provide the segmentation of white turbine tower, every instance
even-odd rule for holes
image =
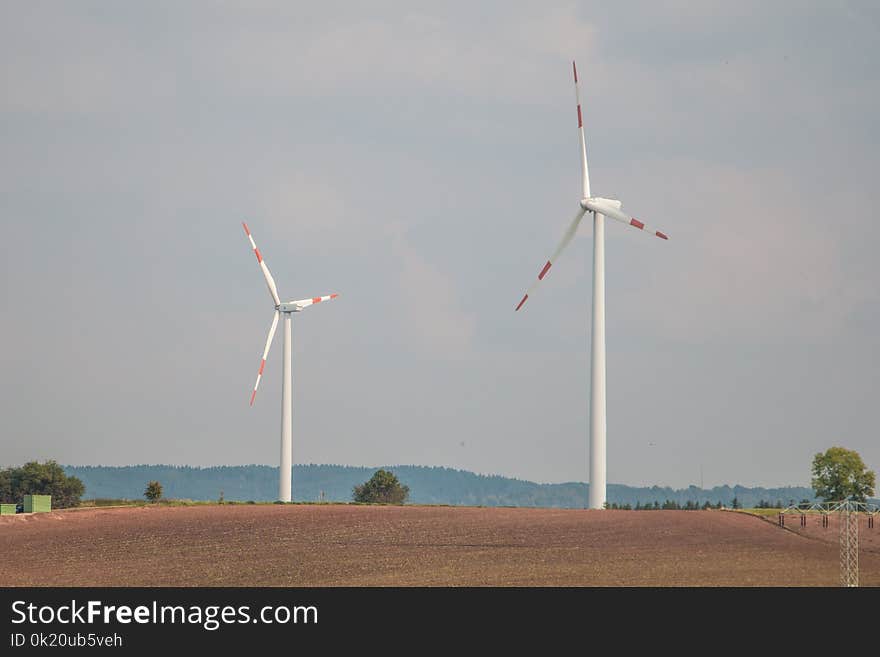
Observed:
[[[582,197],[579,203],[579,210],[569,226],[556,250],[540,271],[538,277],[516,307],[517,311],[523,306],[536,286],[546,275],[553,264],[573,238],[580,222],[587,211],[592,212],[594,219],[592,314],[591,353],[591,396],[589,509],[603,509],[606,502],[606,396],[605,351],[604,218],[606,216],[666,240],[668,237],[664,233],[650,229],[642,222],[621,212],[621,201],[591,196],[590,190],[580,98],[580,89],[575,62],[573,68],[577,105],[578,128],[582,177]]]
[[[252,407],[280,316],[284,314],[282,396],[281,446],[279,491],[278,500],[286,502],[291,501],[292,437],[292,384],[291,361],[291,315],[311,305],[336,298],[337,294],[281,303],[275,282],[246,224],[242,223],[261,269],[274,303],[275,311],[264,349],[258,373],[250,401]]]

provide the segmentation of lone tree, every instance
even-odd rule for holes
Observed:
[[[824,453],[817,453],[814,458],[812,468],[812,486],[817,496],[826,501],[838,501],[849,500],[863,502],[874,493],[875,473],[867,469],[860,455],[855,451],[839,447],[831,447]]]
[[[162,487],[160,482],[154,480],[148,483],[144,493],[146,499],[151,502],[156,502],[162,498]]]
[[[404,504],[409,494],[409,487],[401,484],[396,476],[392,473],[380,468],[366,483],[353,487],[353,498],[354,502],[369,503]]]
[[[0,470],[0,503],[18,503],[26,494],[51,495],[53,508],[66,508],[78,506],[85,489],[84,485],[79,478],[66,475],[62,467],[52,459],[43,463],[29,462],[20,467],[11,467]]]

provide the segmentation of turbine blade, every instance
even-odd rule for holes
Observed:
[[[326,296],[316,297],[290,302],[297,305],[301,308],[307,307],[311,305],[330,300],[335,298],[338,296],[337,292]]]
[[[280,312],[276,309],[265,345],[258,373],[250,401],[250,405],[253,406],[258,387],[260,383],[270,348],[272,343],[279,319]]]
[[[605,199],[586,199],[583,203],[587,208],[598,213],[616,220],[627,225],[631,226],[665,240],[669,239],[667,235],[661,231],[650,228],[643,222],[635,218],[628,215],[612,205]]]
[[[590,192],[589,175],[587,161],[585,143],[585,138],[583,126],[582,111],[580,95],[580,86],[575,62],[573,61],[573,70],[576,94],[580,152],[582,172],[582,198],[590,198]]]
[[[244,229],[254,251],[256,257],[269,289],[270,294],[272,297],[276,306],[280,304],[280,300],[275,282],[258,248],[257,247],[246,223],[242,222]]]
[[[547,274],[552,265],[571,241],[576,233],[579,224],[586,211],[585,209],[580,209],[578,213],[569,225],[561,241],[551,257],[546,263],[540,271],[537,279],[528,289],[526,293],[514,310],[518,311],[522,307],[533,291],[540,282]]]

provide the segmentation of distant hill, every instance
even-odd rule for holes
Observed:
[[[197,500],[217,500],[222,492],[225,500],[270,501],[277,499],[278,468],[259,465],[206,467],[155,465],[130,466],[63,466],[66,474],[79,477],[86,486],[85,498],[116,498],[141,499],[148,480],[159,480],[166,497]],[[398,465],[383,467],[394,472],[402,482],[410,487],[410,502],[419,504],[583,508],[587,498],[588,484],[578,482],[545,484],[442,467]],[[754,506],[762,500],[784,504],[814,499],[813,490],[805,487],[753,488],[726,485],[704,490],[694,486],[683,489],[656,486],[642,487],[608,484],[608,503],[629,504],[674,501],[683,505],[688,502],[722,504],[730,506],[735,496],[743,506]],[[322,497],[327,501],[351,501],[352,487],[369,479],[378,468],[311,464],[293,466],[293,491],[295,501],[318,501]]]

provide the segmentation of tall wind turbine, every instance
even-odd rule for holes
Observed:
[[[667,234],[649,228],[642,222],[621,212],[621,201],[591,196],[585,144],[580,96],[580,89],[575,61],[573,67],[577,106],[578,130],[582,176],[581,198],[578,212],[568,227],[558,247],[540,271],[537,278],[516,307],[517,312],[521,309],[537,285],[544,277],[573,238],[584,215],[588,212],[592,212],[594,225],[591,354],[591,394],[589,509],[603,509],[606,502],[606,396],[605,353],[604,216],[667,240]]]
[[[249,404],[253,406],[258,387],[262,377],[267,358],[276,330],[280,315],[284,315],[283,350],[282,395],[281,444],[279,489],[278,500],[286,502],[291,501],[292,437],[292,379],[291,356],[291,314],[299,312],[311,305],[337,298],[337,294],[281,303],[275,282],[249,230],[247,224],[243,222],[243,226],[254,252],[268,287],[275,309],[273,318],[265,345],[257,377]]]

